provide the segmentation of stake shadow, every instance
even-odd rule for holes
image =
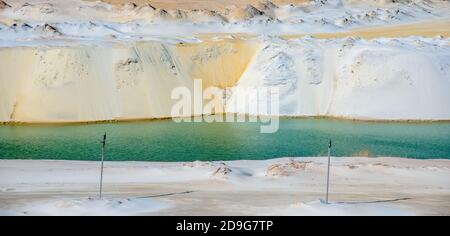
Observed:
[[[179,192],[169,193],[153,195],[148,196],[136,197],[137,199],[146,198],[151,198],[162,197],[176,195],[185,194],[189,194],[194,192],[196,191],[185,191],[183,192]]]

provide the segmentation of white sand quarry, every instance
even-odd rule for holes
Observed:
[[[281,92],[280,115],[297,116],[323,116],[378,120],[449,120],[450,82],[449,1],[323,1],[295,1],[290,5],[283,1],[248,1],[249,5],[235,1],[205,3],[194,1],[188,7],[176,1],[156,1],[152,4],[136,1],[83,2],[78,0],[62,1],[12,1],[4,0],[0,14],[0,122],[73,122],[159,118],[171,116],[170,110],[175,101],[169,96],[175,87],[182,86],[192,89],[194,79],[202,79],[204,88],[214,86],[233,92],[241,88],[247,93],[259,86],[278,88]],[[253,113],[249,107],[240,108],[226,107],[227,112]],[[231,104],[237,93],[227,97],[225,104]]]
[[[0,215],[6,215],[421,215],[447,215],[450,211],[450,168],[450,160],[418,160],[399,158],[332,158],[330,197],[330,205],[325,204],[319,200],[325,199],[326,177],[326,158],[316,157],[312,158],[287,158],[259,161],[195,162],[179,163],[143,162],[106,162],[104,176],[104,200],[97,200],[100,167],[98,162],[80,161],[54,161],[0,160]]]
[[[261,86],[280,89],[280,116],[322,116],[374,120],[450,120],[450,2],[439,0],[378,0],[374,1],[332,0],[327,1],[287,0],[262,1],[252,0],[227,0],[223,1],[177,0],[132,1],[124,0],[91,1],[73,0],[0,0],[0,122],[74,122],[141,119],[171,117],[171,107],[176,101],[170,98],[172,89],[182,86],[192,89],[195,79],[202,79],[203,87],[214,86],[231,92],[224,104],[232,104],[240,90],[249,93]],[[331,198],[331,205],[323,204],[325,184],[324,158],[301,158],[261,161],[165,163],[107,162],[105,177],[105,199],[95,199],[98,185],[98,162],[0,160],[0,214],[5,215],[227,215],[448,215],[450,211],[449,160],[416,160],[389,158],[337,158],[333,160]],[[226,106],[226,112],[235,113],[259,114],[251,105],[242,107]],[[252,99],[250,105],[267,98]]]

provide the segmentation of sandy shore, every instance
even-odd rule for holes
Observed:
[[[184,9],[188,10],[193,9],[199,9],[218,10],[223,11],[226,7],[235,6],[242,7],[249,4],[256,5],[265,1],[257,0],[224,0],[216,1],[194,0],[132,0],[134,1],[126,0],[101,0],[103,2],[115,5],[119,5],[131,3],[140,4],[144,4],[149,3],[153,6],[158,8],[171,9]],[[273,3],[281,5],[292,4],[296,5],[301,3],[310,2],[307,0],[274,0]]]
[[[319,200],[324,199],[326,172],[326,158],[286,158],[258,161],[202,162],[172,163],[150,162],[109,162],[105,163],[104,190],[104,200],[97,200],[99,173],[99,164],[95,162],[78,161],[24,160],[0,160],[0,215],[450,215],[450,160],[421,160],[394,158],[332,158],[330,198],[331,204],[327,205]]]

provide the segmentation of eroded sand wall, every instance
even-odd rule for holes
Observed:
[[[211,86],[225,87],[232,86],[237,82],[258,48],[258,44],[254,42],[245,42],[225,40],[217,43],[181,44],[166,44],[158,42],[142,42],[108,45],[91,45],[60,47],[20,47],[0,49],[0,121],[49,122],[93,121],[102,120],[153,118],[170,117],[171,108],[175,101],[170,98],[173,87],[184,86],[193,90],[193,79],[202,79],[204,87]]]

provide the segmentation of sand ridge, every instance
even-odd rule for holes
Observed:
[[[354,29],[345,32],[327,33],[316,33],[310,35],[319,38],[326,38],[330,39],[333,38],[354,37],[358,37],[368,39],[378,38],[382,37],[391,38],[407,37],[412,36],[435,37],[450,37],[450,18],[445,20],[439,20],[424,22],[391,26],[384,26],[366,27]],[[298,38],[299,36],[292,35],[288,36],[281,36],[287,38]]]

